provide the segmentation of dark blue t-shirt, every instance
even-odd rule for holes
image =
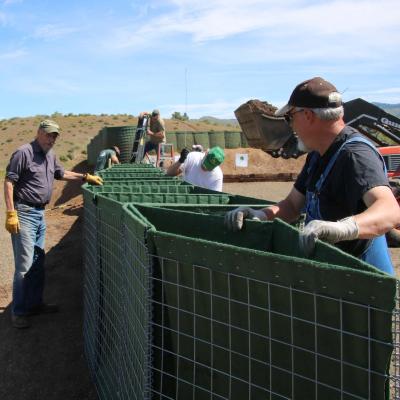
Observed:
[[[361,142],[355,142],[347,145],[343,148],[329,174],[326,178],[319,194],[320,212],[323,219],[329,221],[334,221],[363,212],[367,208],[362,198],[367,191],[378,186],[390,186],[384,170],[384,164],[376,151],[366,144]],[[331,158],[346,140],[360,134],[357,130],[346,126],[324,155],[318,157],[316,163],[309,173],[310,160],[314,153],[310,153],[307,157],[306,162],[294,185],[297,190],[305,195],[307,190],[314,191],[315,185]],[[359,256],[368,244],[368,240],[357,240],[337,243],[339,247],[353,255]]]

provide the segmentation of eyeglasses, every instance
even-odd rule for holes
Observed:
[[[298,110],[291,112],[286,113],[283,117],[284,117],[286,123],[290,125],[292,124],[294,114],[304,111],[304,109],[298,109]]]

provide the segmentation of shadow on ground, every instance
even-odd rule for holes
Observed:
[[[80,179],[75,181],[66,181],[60,194],[54,192],[53,198],[57,199],[54,204],[54,206],[58,206],[62,204],[66,204],[73,198],[81,194],[81,187],[83,183]],[[88,173],[88,168],[86,160],[79,162],[79,163],[73,167],[72,171],[80,173]]]
[[[10,325],[10,305],[7,306],[5,312],[0,314],[0,400],[92,400],[97,399],[94,387],[90,380],[83,350],[82,319],[82,284],[83,280],[82,267],[83,263],[81,242],[82,230],[82,218],[78,218],[58,244],[49,251],[46,256],[46,278],[45,301],[60,304],[60,312],[56,314],[30,317],[32,325],[28,330],[17,330]]]

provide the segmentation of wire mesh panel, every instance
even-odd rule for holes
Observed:
[[[338,298],[308,290],[278,282],[286,280],[276,272],[276,279],[259,279],[263,274],[258,260],[253,256],[253,264],[248,269],[242,264],[240,250],[236,255],[236,262],[230,268],[220,264],[198,265],[192,263],[193,256],[185,253],[190,240],[154,233],[157,251],[153,258],[154,280],[153,353],[153,398],[166,399],[245,399],[386,399],[389,392],[389,363],[392,350],[391,323],[392,314],[390,302],[382,308],[349,300],[351,295]],[[265,259],[265,269],[279,270],[272,259]],[[213,258],[212,245],[207,244],[207,259]],[[193,253],[200,248],[200,243],[189,243]],[[180,250],[179,255],[171,247],[172,239]],[[317,272],[313,277],[318,286]]]
[[[395,279],[329,245],[318,242],[314,259],[304,259],[297,245],[299,232],[283,222],[263,223],[247,220],[244,232],[231,233],[223,229],[223,218],[208,202],[203,206],[207,213],[200,213],[117,202],[114,193],[100,196],[85,188],[85,228],[84,327],[86,356],[100,399],[336,399],[357,400],[398,398],[400,390],[399,325],[398,290]],[[140,201],[160,199],[160,196],[140,197]],[[191,195],[185,195],[184,200],[195,205]],[[180,196],[173,196],[174,202],[179,202]],[[214,203],[211,193],[207,201]]]
[[[93,378],[95,379],[95,372],[97,368],[97,348],[98,344],[97,339],[98,320],[99,316],[99,279],[98,256],[97,252],[98,246],[96,208],[94,204],[90,201],[91,197],[90,193],[84,190],[84,200],[85,204],[84,211],[84,241],[85,245],[84,262],[84,281],[83,286],[84,314],[83,318],[84,342],[86,358]]]
[[[400,286],[399,281],[397,281],[396,302],[395,309],[393,313],[392,326],[393,339],[394,349],[392,356],[391,373],[391,399],[400,399]]]

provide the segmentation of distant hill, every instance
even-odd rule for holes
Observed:
[[[376,102],[371,103],[381,108],[387,112],[395,116],[400,118],[400,103],[394,104],[382,103]]]
[[[216,125],[214,124],[221,125],[225,125],[229,126],[229,125],[237,127],[239,126],[238,122],[235,118],[229,119],[222,119],[210,116],[204,116],[200,118],[199,117],[198,121],[204,122],[208,121],[210,123]]]
[[[47,118],[53,119],[61,126],[61,134],[55,145],[55,151],[65,167],[69,168],[77,164],[76,162],[86,156],[86,147],[92,137],[96,136],[101,129],[106,126],[116,126],[137,125],[137,117],[126,114],[109,115],[105,114],[100,115],[82,114],[62,114],[57,112],[50,115],[38,115],[30,117],[16,117],[8,119],[0,119],[0,179],[1,173],[7,164],[12,153],[21,145],[30,141],[35,137],[38,125],[41,120]],[[226,120],[210,117],[204,117],[205,119],[196,120],[192,119],[185,121],[164,118],[166,125],[167,136],[169,131],[184,131],[189,132],[198,131],[202,132],[207,131],[239,131],[240,129],[236,120]]]

